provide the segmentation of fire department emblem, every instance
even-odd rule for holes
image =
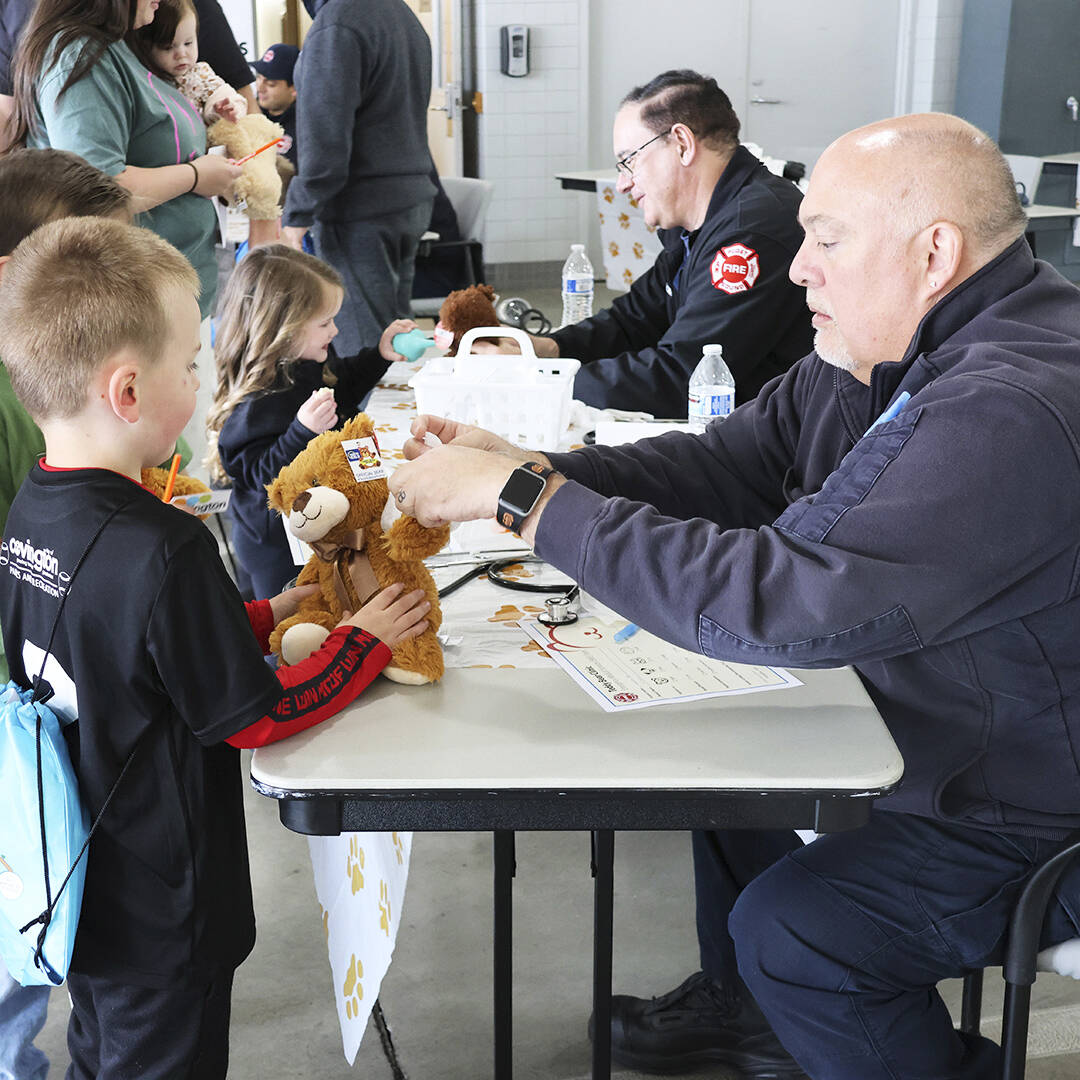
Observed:
[[[710,266],[711,279],[714,287],[730,294],[740,293],[752,288],[759,274],[759,258],[756,251],[742,244],[736,243],[720,248]]]

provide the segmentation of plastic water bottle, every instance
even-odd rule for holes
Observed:
[[[562,326],[576,323],[590,317],[593,311],[594,273],[593,267],[585,251],[584,244],[576,243],[571,245],[571,250],[562,270],[562,297],[563,301]]]
[[[734,409],[735,387],[733,376],[723,358],[721,344],[706,344],[703,348],[703,355],[690,377],[688,391],[688,419],[690,432],[701,434],[712,420],[726,418]]]

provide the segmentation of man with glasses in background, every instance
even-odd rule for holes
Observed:
[[[790,282],[788,268],[803,239],[797,216],[801,194],[792,182],[774,175],[738,141],[740,123],[726,94],[713,79],[688,70],[671,70],[632,90],[623,100],[614,120],[613,137],[620,191],[628,192],[641,208],[646,223],[661,229],[664,248],[653,267],[609,308],[588,319],[534,340],[538,356],[579,358],[583,365],[575,379],[574,396],[594,406],[647,411],[660,418],[686,415],[688,381],[706,343],[720,342],[736,383],[736,403],[754,399],[761,387],[811,350],[812,332],[803,289]]]

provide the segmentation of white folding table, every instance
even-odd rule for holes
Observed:
[[[345,830],[492,831],[495,836],[495,1077],[508,1080],[512,1072],[511,975],[512,886],[515,830],[587,830],[593,834],[594,914],[594,1014],[598,1033],[610,1028],[614,831],[789,827],[827,832],[857,827],[867,820],[873,799],[894,789],[903,774],[900,753],[855,674],[849,669],[798,672],[802,687],[617,713],[602,712],[561,670],[457,668],[435,686],[407,687],[379,680],[348,710],[308,731],[254,752],[251,777],[257,791],[278,801],[282,823],[304,834],[335,835]],[[610,1076],[610,1040],[596,1038],[593,1050],[593,1077]]]

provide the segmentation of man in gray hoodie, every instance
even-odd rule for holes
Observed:
[[[425,30],[404,0],[303,0],[313,20],[296,67],[298,169],[288,191],[283,220],[285,240],[298,248],[310,228],[316,254],[333,266],[345,279],[346,297],[337,320],[339,335],[334,347],[341,356],[351,356],[377,343],[384,328],[394,319],[408,314],[417,245],[430,220],[435,190],[430,178],[431,160],[427,139],[427,113],[431,89],[431,45]]]

